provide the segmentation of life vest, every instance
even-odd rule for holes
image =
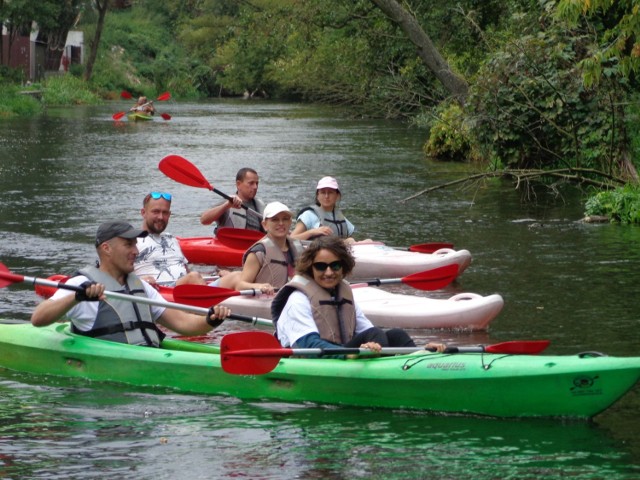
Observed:
[[[300,241],[289,238],[286,239],[289,249],[288,254],[285,254],[269,237],[265,237],[253,245],[245,252],[242,262],[244,266],[248,253],[255,253],[261,267],[255,279],[255,283],[268,283],[277,289],[283,286],[289,281],[288,272],[288,263],[285,255],[289,255],[292,266],[305,248]]]
[[[265,233],[260,220],[257,215],[249,212],[243,208],[237,208],[231,207],[224,212],[218,220],[216,229],[222,227],[227,227],[256,230]],[[259,198],[255,198],[250,202],[243,202],[244,205],[260,214],[264,213],[265,204]]]
[[[72,331],[77,334],[111,341],[136,345],[144,345],[158,347],[165,335],[158,328],[152,318],[150,306],[112,298],[108,298],[98,302],[98,313],[92,329],[88,331],[81,331],[72,324]],[[147,298],[142,282],[133,272],[127,276],[124,288],[111,276],[95,267],[90,266],[80,270],[79,274],[84,275],[92,281],[104,284],[107,290]]]
[[[356,316],[352,290],[348,283],[343,280],[336,288],[335,296],[308,277],[301,275],[295,275],[277,294],[272,302],[271,311],[274,326],[276,326],[279,317],[290,295],[296,290],[302,291],[309,299],[314,320],[321,338],[330,342],[338,344],[345,344],[355,336]]]
[[[304,212],[311,209],[316,215],[320,221],[320,225],[325,226],[329,226],[333,231],[336,236],[343,238],[348,238],[349,236],[347,221],[345,217],[340,209],[335,208],[330,212],[325,211],[321,206],[316,205],[312,205],[302,209],[298,214],[299,217]]]

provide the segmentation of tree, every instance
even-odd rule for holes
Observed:
[[[84,78],[88,82],[91,78],[96,59],[104,24],[106,14],[109,7],[109,0],[93,0],[93,4],[98,12],[98,19],[94,37],[91,43],[91,47],[89,57],[88,57],[85,69]]]
[[[465,103],[468,93],[468,85],[465,79],[453,72],[448,64],[436,48],[428,35],[422,28],[416,18],[412,15],[395,0],[371,0],[388,18],[399,26],[415,46],[421,59],[427,66],[442,84],[446,90],[450,92],[458,102]]]

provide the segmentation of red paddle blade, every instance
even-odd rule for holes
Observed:
[[[157,99],[159,101],[166,101],[170,99],[171,97],[171,96],[170,92],[167,91],[158,96]]]
[[[0,288],[3,288],[14,283],[18,283],[24,281],[24,276],[11,273],[7,267],[4,264],[0,263]]]
[[[113,113],[112,118],[114,120],[119,120],[125,116],[126,114],[126,112],[118,112],[114,114]]]
[[[534,340],[530,341],[509,341],[492,345],[487,345],[484,350],[489,353],[508,354],[517,354],[534,355],[539,353],[546,349],[551,342],[548,340]]]
[[[57,291],[56,287],[45,286],[38,283],[35,287],[35,293],[39,296],[46,299],[50,298]],[[70,277],[65,275],[57,274],[58,275],[53,275],[47,278],[47,280],[58,282],[62,282],[63,283],[67,281]]]
[[[241,295],[239,291],[223,288],[204,285],[198,285],[187,284],[176,286],[173,290],[174,301],[191,305],[207,308],[221,302],[230,297]]]
[[[221,227],[216,232],[216,238],[226,245],[239,249],[245,250],[250,247],[256,242],[264,237],[264,234],[255,230],[227,227]]]
[[[171,120],[172,116],[166,113],[162,113],[161,116],[164,120]]]
[[[441,242],[430,242],[432,243],[427,243],[411,245],[408,249],[410,251],[420,253],[425,253],[429,254],[433,253],[438,250],[444,248],[453,249],[454,247],[453,243]]]
[[[262,375],[270,372],[276,367],[279,362],[281,357],[289,355],[290,349],[283,349],[278,341],[273,335],[266,332],[254,331],[227,334],[222,338],[220,352],[221,364],[224,371],[231,374],[242,375]],[[273,349],[278,349],[279,354],[275,355],[252,356],[234,355],[231,353],[243,350],[250,350],[258,347],[262,349],[266,348]]]
[[[445,287],[451,283],[458,276],[459,266],[456,264],[452,264],[426,271],[421,272],[404,277],[401,279],[402,283],[406,284],[417,289],[424,290],[437,290]]]
[[[161,160],[159,164],[160,171],[170,178],[177,182],[190,186],[201,188],[205,188],[213,191],[213,188],[196,166],[186,159],[178,155],[168,155]]]
[[[126,99],[132,99],[132,97],[131,93],[128,92],[123,90],[120,94],[121,98]]]

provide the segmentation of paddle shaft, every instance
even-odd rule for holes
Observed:
[[[408,354],[421,351],[426,351],[435,352],[436,348],[416,347],[384,347],[378,352],[366,348],[350,347],[329,347],[325,348],[261,348],[230,351],[225,352],[226,355],[249,357],[277,357],[300,356],[350,355],[351,354],[364,355],[368,354],[373,355],[379,354],[390,355],[397,355]],[[483,353],[487,351],[485,346],[470,346],[448,347],[444,350],[443,354],[462,353]]]
[[[208,308],[199,307],[177,303],[162,301],[115,292],[105,291],[104,294],[109,298],[117,299],[125,301],[175,309],[206,316],[208,313]],[[0,277],[16,282],[29,283],[33,285],[39,285],[69,290],[77,292],[83,292],[86,290],[82,287],[33,277],[25,276],[2,272],[0,272]],[[262,325],[273,326],[271,320],[231,313],[227,318],[247,322],[256,325]]]

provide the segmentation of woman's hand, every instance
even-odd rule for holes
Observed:
[[[425,347],[425,349],[430,351],[434,351],[438,353],[442,353],[446,350],[447,346],[446,344],[436,343],[427,343]]]
[[[368,342],[366,343],[361,345],[360,348],[368,349],[376,353],[380,353],[382,346],[379,344],[375,342]]]

